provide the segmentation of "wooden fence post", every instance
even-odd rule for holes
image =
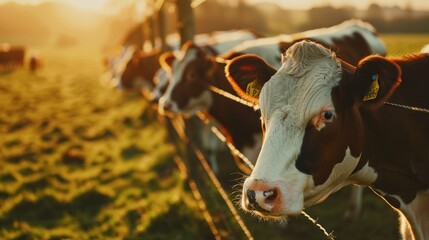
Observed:
[[[191,6],[191,0],[178,0],[177,2],[178,16],[178,26],[179,32],[181,39],[181,45],[183,45],[186,41],[191,40],[193,40],[195,33],[194,17],[193,10]]]
[[[160,7],[157,9],[158,31],[159,36],[161,45],[161,51],[164,52],[168,51],[169,50],[166,42],[167,31],[166,28],[166,24],[165,5],[166,5],[164,1],[161,6],[157,6]]]
[[[154,49],[158,46],[156,46],[155,38],[155,15],[151,15],[147,18],[146,22],[147,21],[148,36],[148,40],[149,40],[152,47],[152,49]]]

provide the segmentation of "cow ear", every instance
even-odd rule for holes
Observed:
[[[233,59],[226,65],[225,69],[225,73],[227,78],[229,82],[240,97],[257,105],[260,92],[263,86],[277,71],[277,70],[264,61],[264,60],[256,55],[250,54],[247,54],[240,56]]]
[[[176,57],[173,52],[164,52],[159,58],[159,62],[162,68],[166,70],[171,72],[173,63],[176,58]]]
[[[363,106],[374,107],[379,107],[386,102],[401,82],[401,68],[395,63],[384,57],[373,55],[361,60],[356,69],[353,79],[353,90],[358,101],[361,101]]]

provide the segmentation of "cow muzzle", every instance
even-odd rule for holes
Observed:
[[[279,210],[281,203],[281,193],[279,188],[263,181],[257,180],[251,180],[247,179],[243,187],[242,204],[243,209],[255,212],[265,216],[266,215],[278,215],[275,213]]]

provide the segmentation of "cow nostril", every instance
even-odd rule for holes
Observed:
[[[271,211],[278,200],[279,193],[278,189],[274,188],[273,189],[267,190],[255,190],[247,189],[246,192],[247,199],[246,203],[246,207],[250,210],[255,210],[261,212],[269,212]]]
[[[270,189],[272,190],[265,191],[264,190],[263,195],[265,198],[265,203],[270,204],[274,202],[277,197],[277,193],[276,189]]]
[[[167,110],[171,110],[172,106],[172,103],[170,102],[165,102],[163,106],[164,110],[169,111]]]
[[[248,200],[250,204],[255,204],[256,202],[256,195],[254,190],[252,190],[248,189],[246,192]]]

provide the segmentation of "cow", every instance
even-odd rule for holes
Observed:
[[[37,54],[33,54],[30,56],[29,63],[29,69],[31,72],[35,72],[38,69],[42,67],[42,58]]]
[[[136,50],[132,56],[128,61],[125,66],[124,70],[120,73],[119,78],[119,87],[123,89],[131,89],[136,90],[147,89],[152,90],[154,86],[153,78],[160,67],[159,61],[158,60],[161,53],[160,49],[155,49],[149,52],[145,52],[140,50]]]
[[[153,80],[155,85],[151,92],[148,95],[148,100],[155,104],[158,104],[159,100],[162,96],[168,86],[168,84],[169,78],[168,73],[165,69],[161,68],[155,73],[154,79]]]
[[[125,48],[125,52],[113,68],[114,69],[113,80],[117,88],[125,90],[133,90],[142,91],[144,96],[151,98],[151,92],[155,87],[154,77],[158,77],[166,74],[161,72],[157,73],[160,68],[159,59],[162,53],[159,49],[156,48],[148,52],[140,50],[135,46],[131,47]],[[219,31],[207,34],[197,34],[195,37],[196,44],[200,45],[219,41],[219,38],[227,46],[243,40],[244,39],[254,38],[256,34],[253,30],[231,30],[229,31]],[[168,45],[173,52],[177,51],[180,44],[180,38],[175,34],[168,36],[167,41]]]
[[[229,80],[234,83],[236,91],[245,98],[258,104],[261,114],[261,123],[264,130],[263,144],[254,169],[249,177],[245,179],[242,190],[241,206],[245,210],[267,218],[275,218],[300,214],[303,209],[321,202],[334,192],[347,185],[356,184],[369,187],[400,213],[402,234],[404,239],[429,240],[429,110],[423,108],[429,106],[429,98],[427,94],[429,87],[429,54],[421,54],[392,58],[373,55],[364,58],[355,66],[347,63],[336,56],[335,52],[317,43],[309,41],[301,41],[289,48],[283,56],[281,67],[277,70],[255,55],[245,55],[235,58],[227,65],[225,70]],[[246,85],[254,81],[258,82],[252,86],[260,86],[260,94],[257,98],[246,93]]]
[[[152,90],[148,96],[148,100],[155,104],[158,104],[160,99],[165,92],[169,84],[170,72],[165,69],[168,69],[172,64],[174,60],[175,62],[176,57],[174,52],[165,52],[160,56],[159,61],[161,65],[165,65],[162,67],[156,72],[153,80],[155,84],[155,86]]]
[[[25,48],[20,46],[12,46],[9,44],[0,44],[0,69],[10,70],[24,65],[25,52]]]
[[[349,20],[335,26],[303,32],[291,35],[283,35],[267,38],[261,38],[246,41],[223,54],[216,56],[191,44],[184,46],[183,53],[182,65],[171,66],[175,62],[170,60],[163,66],[170,66],[174,78],[166,93],[165,93],[159,106],[160,111],[170,111],[178,113],[193,114],[198,111],[204,110],[222,125],[229,134],[229,138],[238,150],[244,154],[253,164],[255,163],[262,143],[262,133],[260,125],[260,114],[253,109],[214,93],[210,92],[209,85],[230,93],[234,93],[224,74],[225,63],[222,59],[230,60],[243,54],[251,53],[256,54],[275,66],[280,67],[282,53],[294,43],[303,39],[311,39],[327,46],[352,63],[357,63],[361,58],[374,53],[385,55],[386,51],[384,44],[376,35],[375,29],[368,23],[358,20]],[[355,187],[353,191],[349,209],[346,213],[346,219],[354,218],[360,211],[362,189]],[[250,167],[234,155],[237,166],[244,173],[248,175],[251,171]]]
[[[125,68],[127,63],[132,57],[136,49],[136,45],[125,45],[118,48],[116,53],[109,56],[103,58],[103,63],[105,70],[100,79],[104,83],[106,83],[112,87],[116,88],[120,88],[120,79],[121,75]]]

